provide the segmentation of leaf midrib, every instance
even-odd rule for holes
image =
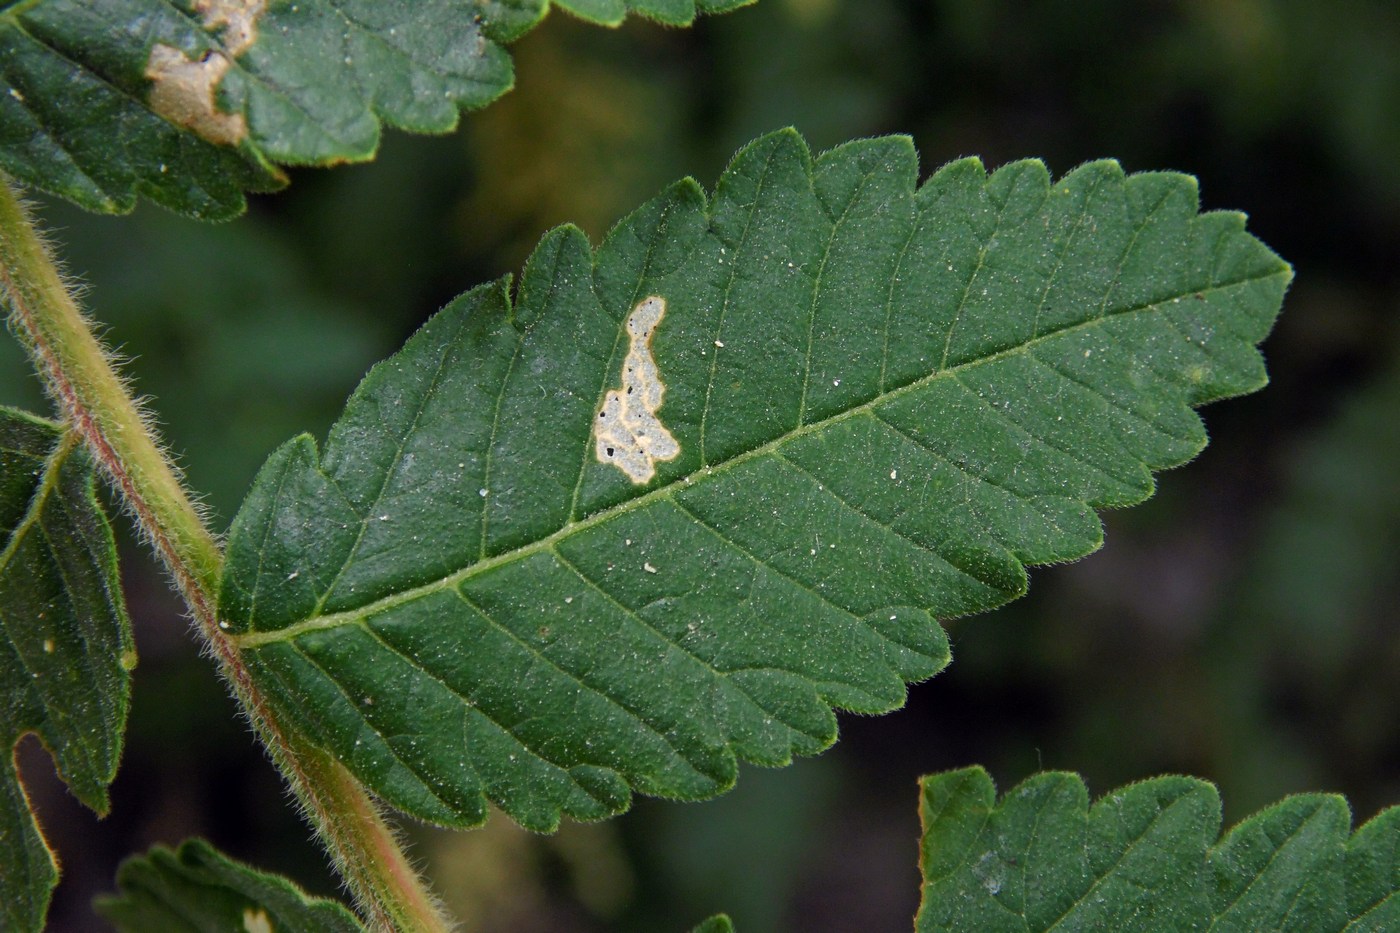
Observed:
[[[1039,345],[1071,333],[1098,325],[1111,318],[1150,311],[1182,300],[1188,296],[1213,294],[1287,275],[1281,270],[1191,289],[1175,295],[1113,311],[1064,326],[986,356],[932,372],[833,415],[791,431],[717,465],[711,465],[577,521],[569,522],[545,537],[473,563],[453,573],[370,602],[358,608],[311,617],[276,629],[245,632],[232,636],[232,641],[242,650],[293,639],[305,634],[360,623],[363,618],[450,588],[509,563],[553,549],[556,543],[673,494],[677,488],[710,478],[771,453],[793,440],[815,433],[872,411],[876,406],[903,397],[945,378],[1027,352]]]

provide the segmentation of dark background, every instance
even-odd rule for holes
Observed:
[[[1400,10],[1392,0],[1172,0],[1127,4],[1105,0],[763,0],[755,7],[676,31],[636,21],[611,32],[555,15],[517,46],[518,90],[440,139],[388,132],[375,164],[295,173],[289,191],[254,201],[248,216],[223,226],[200,225],[144,204],[129,218],[98,218],[55,204],[42,211],[140,392],[149,394],[172,447],[223,529],[263,456],[301,429],[322,435],[359,376],[455,293],[514,269],[548,226],[574,220],[594,238],[668,181],[690,173],[710,187],[734,149],[765,130],[795,124],[818,149],[867,134],[912,133],[928,172],[959,155],[979,154],[990,166],[1037,155],[1059,174],[1088,159],[1114,156],[1130,170],[1172,168],[1199,176],[1205,207],[1248,211],[1252,230],[1296,266],[1297,279],[1266,351],[1274,383],[1264,392],[1205,410],[1214,443],[1191,465],[1163,476],[1149,504],[1106,516],[1107,548],[1075,566],[1035,571],[1031,595],[998,613],[951,624],[956,660],[947,673],[911,689],[908,708],[882,718],[843,717],[838,747],[780,772],[745,767],[736,791],[708,805],[640,801],[627,817],[547,838],[527,836],[501,818],[467,835],[410,830],[440,889],[471,931],[683,930],[713,911],[729,910],[743,931],[907,930],[917,902],[917,775],[972,763],[987,765],[1004,790],[1040,768],[1081,771],[1094,794],[1163,772],[1187,772],[1219,784],[1229,824],[1286,793],[1326,789],[1348,795],[1359,822],[1400,798],[1400,578],[1393,565],[1400,531]],[[146,551],[127,541],[124,565],[139,651],[130,735],[109,818],[98,823],[66,795],[36,741],[20,747],[26,778],[66,870],[51,928],[101,929],[87,908],[126,853],[193,835],[328,894],[335,884],[194,640]],[[14,346],[0,346],[0,401],[44,410]]]

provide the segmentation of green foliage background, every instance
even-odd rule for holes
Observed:
[[[1265,348],[1275,383],[1268,391],[1206,410],[1214,443],[1194,464],[1165,476],[1153,501],[1109,518],[1105,552],[1072,567],[1034,572],[1031,596],[998,613],[952,624],[955,660],[949,671],[911,691],[909,709],[881,719],[842,718],[843,740],[833,752],[776,773],[746,767],[732,795],[702,806],[644,802],[623,819],[539,839],[497,820],[473,835],[422,833],[417,850],[472,930],[672,930],[724,909],[742,930],[906,930],[918,899],[916,775],[981,762],[1005,788],[1041,767],[1082,771],[1094,793],[1159,772],[1188,772],[1219,783],[1229,823],[1290,791],[1345,792],[1362,820],[1400,797],[1400,580],[1388,558],[1400,544],[1400,246],[1400,15],[1387,0],[1323,6],[1298,0],[1167,1],[1145,7],[1098,0],[766,0],[682,32],[634,21],[611,33],[555,16],[516,46],[518,89],[443,139],[388,133],[376,164],[294,173],[289,191],[254,200],[251,215],[225,226],[197,225],[144,203],[130,218],[96,218],[56,204],[43,210],[142,392],[151,394],[171,442],[223,527],[268,451],[302,429],[322,434],[360,375],[452,295],[517,266],[545,228],[572,219],[598,239],[618,216],[685,173],[710,184],[738,145],[778,125],[795,124],[818,149],[862,134],[912,132],[928,172],[958,155],[980,154],[989,165],[1039,155],[1059,174],[1088,159],[1114,155],[1130,170],[1173,168],[1200,176],[1205,207],[1246,209],[1252,231],[1296,266],[1287,312]],[[66,866],[52,929],[91,929],[88,896],[111,888],[115,862],[133,850],[199,833],[229,853],[328,893],[335,889],[271,770],[239,722],[143,551],[128,543],[125,565],[138,648],[131,735],[109,818],[99,824],[66,796],[34,742],[21,755],[41,817]],[[0,402],[41,407],[21,357],[0,344]]]

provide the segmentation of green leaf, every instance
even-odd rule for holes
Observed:
[[[11,750],[24,734],[36,733],[53,756],[60,775],[77,798],[101,815],[108,810],[107,788],[115,774],[121,749],[129,695],[129,670],[134,664],[134,648],[121,593],[113,535],[96,496],[92,464],[72,437],[53,424],[10,409],[0,408],[0,747]],[[57,868],[31,813],[11,755],[8,765],[0,770],[0,928],[20,931],[42,929],[49,898],[57,879]]]
[[[694,928],[691,933],[734,933],[734,926],[731,919],[726,915],[720,914],[709,918]]]
[[[916,190],[917,155],[904,137],[858,141],[814,159],[793,131],[776,133],[743,149],[709,201],[694,182],[682,181],[622,222],[595,253],[576,229],[554,230],[531,258],[512,302],[506,280],[465,293],[369,373],[321,450],[306,435],[274,452],[231,528],[219,609],[254,677],[309,741],[327,748],[385,801],[426,820],[471,825],[485,818],[488,799],[528,827],[599,818],[626,808],[632,791],[684,799],[715,795],[733,784],[739,758],[769,766],[830,746],[837,734],[833,706],[872,714],[900,706],[907,683],[937,674],[949,660],[938,618],[979,612],[1025,590],[1025,564],[1065,561],[1094,551],[1102,538],[1094,507],[1126,505],[1149,496],[1153,470],[1183,463],[1206,442],[1194,405],[1257,388],[1265,381],[1256,343],[1268,332],[1291,274],[1233,212],[1198,215],[1195,184],[1174,174],[1125,176],[1116,163],[1090,163],[1053,184],[1037,162],[1014,163],[988,176],[974,159],[950,164]],[[616,439],[625,403],[633,429],[654,418],[646,444]],[[634,315],[666,309],[648,337]]]
[[[1291,797],[1243,821],[1212,848],[1220,829],[1220,801],[1213,785],[1188,777],[1164,777],[1118,789],[1090,807],[1084,782],[1074,774],[1048,773],[1031,777],[998,800],[986,771],[976,767],[923,778],[921,785],[923,894],[915,930],[1044,931],[1294,931],[1314,933],[1396,930],[1400,914],[1400,807],[1386,810],[1349,837],[1351,816],[1344,798],[1314,793]]]
[[[229,859],[201,840],[187,840],[175,851],[156,845],[146,855],[125,860],[117,872],[118,894],[98,899],[95,905],[98,912],[122,931],[141,933],[156,931],[204,933],[271,933],[362,933],[363,927],[353,915],[337,902],[306,895],[288,880]]]
[[[414,132],[447,132],[455,127],[461,110],[483,107],[510,89],[514,81],[510,58],[501,46],[524,34],[545,16],[549,0],[49,0],[31,0],[0,11],[0,167],[20,180],[98,212],[129,212],[140,194],[179,212],[210,219],[231,217],[244,209],[243,191],[272,191],[286,183],[276,165],[329,165],[372,158],[383,123]],[[587,18],[612,23],[631,11],[672,24],[690,23],[698,12],[723,12],[753,0],[633,0],[599,3],[581,1],[568,5]]]
[[[752,4],[757,0],[555,0],[556,5],[586,20],[607,25],[618,25],[629,13],[641,15],[659,22],[674,25],[687,25],[694,21],[698,12],[711,14],[727,12]]]

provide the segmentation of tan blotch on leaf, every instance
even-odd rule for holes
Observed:
[[[599,462],[610,464],[621,470],[636,484],[646,483],[655,476],[655,461],[671,461],[680,454],[680,445],[658,418],[656,412],[662,405],[665,389],[651,351],[651,339],[666,310],[666,301],[657,295],[645,299],[634,308],[625,323],[631,344],[622,368],[621,389],[608,390],[601,410],[595,420],[595,454]]]
[[[172,123],[185,127],[208,141],[221,145],[235,145],[248,135],[244,115],[223,112],[217,107],[216,92],[234,59],[253,45],[257,37],[257,19],[264,11],[267,0],[196,0],[194,7],[205,29],[219,35],[224,51],[210,50],[194,60],[182,51],[166,44],[157,44],[151,50],[144,74],[152,83],[148,103],[153,111]]]
[[[266,0],[195,0],[194,9],[200,16],[205,29],[211,31],[222,30],[220,38],[229,55],[236,57],[253,44],[257,37],[257,20],[265,9]]]

